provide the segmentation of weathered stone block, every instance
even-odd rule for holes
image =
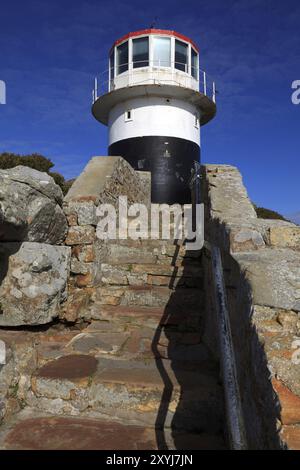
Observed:
[[[63,196],[60,188],[49,175],[23,166],[19,166],[8,170],[0,170],[0,241],[26,241],[59,244],[64,241],[67,230],[67,220],[60,206]]]
[[[78,225],[77,215],[75,214],[69,214],[68,216],[67,214],[67,219],[69,227],[70,226],[74,226]]]
[[[75,283],[77,287],[82,287],[80,288],[92,286],[94,281],[94,277],[92,272],[89,272],[85,274],[78,274],[76,277]]]
[[[285,425],[287,426],[283,426],[280,435],[282,439],[287,445],[289,450],[299,450],[300,448],[300,426],[298,425]]]
[[[274,378],[273,377],[272,383],[275,390],[278,396],[280,402],[281,412],[280,411],[281,420],[284,425],[295,424],[300,423],[300,397],[294,394],[280,381]]]
[[[65,242],[67,246],[68,245],[72,245],[91,244],[94,242],[95,238],[95,228],[91,226],[73,226],[69,228],[69,231]]]
[[[300,249],[300,226],[274,226],[269,229],[270,244],[273,246],[282,247],[288,247],[293,248]]]
[[[72,256],[71,263],[71,272],[75,274],[86,274],[91,271],[91,263],[84,263],[80,261],[73,257]]]
[[[69,295],[63,311],[61,314],[62,318],[70,322],[76,322],[78,318],[80,318],[81,313],[85,311],[88,307],[89,301],[90,301],[91,293],[88,289],[77,289],[72,291]]]
[[[95,204],[91,201],[75,201],[68,204],[66,202],[64,205],[64,210],[67,215],[75,220],[76,218],[78,226],[91,225],[97,225],[96,208]]]
[[[236,218],[239,221],[245,220],[246,221],[257,218],[255,210],[251,202],[248,197],[246,189],[243,184],[241,175],[237,168],[229,165],[205,165],[204,169],[208,190],[208,196],[210,200],[210,210],[212,218],[218,218],[221,222]]]
[[[261,248],[265,247],[265,243],[261,234],[259,231],[251,228],[241,226],[239,227],[234,226],[229,228],[230,232],[230,248],[231,252],[252,251]]]
[[[100,203],[110,203],[117,206],[118,200],[118,196],[127,196],[129,204],[136,202],[142,203],[150,205],[149,197],[150,193],[149,188],[150,177],[144,171],[141,175],[133,169],[127,161],[121,157],[109,157],[93,157],[89,162],[82,173],[73,184],[65,198],[65,203],[89,201],[93,201],[97,205]],[[147,184],[145,183],[147,178]]]
[[[61,302],[67,298],[66,289],[69,272],[70,256],[70,248],[37,243],[24,242],[20,243],[0,243],[0,291],[1,305],[0,326],[35,325],[47,323],[59,315]]]
[[[256,252],[240,253],[233,254],[234,259],[239,263],[241,271],[245,273],[246,278],[250,284],[253,296],[253,303],[273,307],[282,308],[288,310],[300,311],[300,254],[288,249],[274,249],[266,248]]]
[[[77,245],[72,248],[72,256],[76,257],[77,260],[84,263],[90,263],[94,261],[95,261],[95,249],[94,245]]]

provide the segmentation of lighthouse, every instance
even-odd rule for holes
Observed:
[[[110,50],[108,71],[101,78],[96,80],[93,95],[92,113],[97,120],[108,127],[108,154],[112,156],[121,156],[128,161],[135,170],[151,171],[151,200],[155,203],[190,203],[190,191],[189,184],[194,161],[200,162],[200,129],[214,117],[216,112],[215,85],[199,67],[199,51],[197,45],[189,38],[175,31],[155,29],[148,29],[130,33],[115,41]]]

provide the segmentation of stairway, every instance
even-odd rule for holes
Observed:
[[[200,253],[186,251],[184,246],[173,242],[146,240],[108,242],[104,250],[101,268],[101,282],[95,290],[86,317],[93,320],[79,332],[75,329],[50,331],[36,339],[37,368],[22,381],[30,384],[21,391],[23,409],[0,428],[0,447],[4,449],[157,449],[225,449],[223,399],[219,376],[219,366],[202,340],[204,303],[203,276]]]

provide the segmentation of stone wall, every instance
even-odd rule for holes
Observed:
[[[258,219],[236,168],[224,165],[205,165],[202,172],[202,189],[205,202],[205,238],[222,249],[223,260],[240,389],[249,447],[253,449],[300,448],[300,227],[284,221]],[[79,319],[89,320],[98,314],[88,307],[102,274],[101,267],[104,263],[104,273],[109,283],[127,274],[105,267],[113,259],[131,259],[136,250],[134,242],[130,248],[121,241],[99,241],[96,236],[97,217],[96,210],[100,203],[110,203],[117,207],[118,196],[128,196],[128,205],[137,202],[151,205],[151,188],[150,173],[134,171],[122,157],[94,157],[74,184],[64,200],[60,189],[49,175],[23,167],[0,171],[0,327],[31,326],[47,324],[58,318],[68,322],[75,322]],[[35,353],[32,338],[24,348],[24,341],[18,350],[24,361],[19,359],[8,343],[7,364],[0,369],[0,396],[12,396],[17,374],[23,374],[21,369],[16,372],[16,364],[21,364],[26,369],[35,363]],[[205,340],[218,357],[214,304],[212,294],[209,251],[205,251],[203,258],[206,277],[206,319]],[[161,256],[170,255],[162,245],[155,254],[152,248],[143,252],[144,262],[152,263],[153,255],[159,265]],[[0,418],[14,402],[0,399]],[[139,279],[143,284],[144,272]]]
[[[206,240],[218,245],[222,251],[233,338],[236,356],[240,389],[249,447],[253,449],[275,449],[286,446],[294,448],[300,445],[300,381],[298,351],[300,344],[300,252],[300,227],[284,221],[258,219],[249,199],[240,174],[236,168],[224,165],[205,165],[202,170],[202,189],[206,207]],[[215,337],[214,310],[214,300],[211,295],[210,253],[206,252],[206,304],[208,321],[206,327],[206,341],[217,354],[217,341]]]
[[[67,280],[69,275],[70,253],[70,248],[62,246],[67,232],[67,221],[62,208],[63,195],[60,188],[49,175],[23,166],[19,166],[8,170],[0,170],[0,326],[42,325],[51,321],[58,316],[62,302],[66,300],[67,294]]]
[[[64,209],[68,222],[68,231],[65,244],[72,247],[70,287],[71,291],[69,299],[61,315],[63,319],[73,322],[78,318],[81,311],[86,310],[94,286],[98,285],[101,275],[101,264],[103,260],[103,253],[106,249],[106,242],[96,238],[96,228],[99,218],[96,214],[97,207],[101,204],[112,204],[116,209],[117,217],[118,213],[119,196],[127,196],[128,205],[135,203],[142,203],[149,207],[151,200],[151,176],[149,172],[142,172],[136,171],[121,157],[94,157],[89,162],[82,173],[77,179],[68,193],[64,200]]]
[[[62,245],[67,232],[67,220],[62,209],[63,195],[60,188],[49,175],[23,166],[19,166],[8,170],[0,170],[0,318],[1,340],[5,345],[5,364],[0,364],[0,421],[19,410],[20,404],[16,398],[17,390],[21,391],[22,385],[20,378],[24,373],[28,375],[36,366],[35,340],[29,337],[29,331],[35,327],[50,323],[59,316],[62,304],[67,298],[67,285],[70,269],[70,248]],[[20,327],[21,331],[15,328],[9,330],[8,327]]]

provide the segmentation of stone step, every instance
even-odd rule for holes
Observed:
[[[157,319],[154,325],[144,323],[129,322],[127,318],[107,321],[92,321],[89,326],[80,331],[73,331],[71,335],[64,335],[65,341],[54,336],[46,337],[35,347],[37,367],[39,367],[52,360],[68,354],[89,354],[98,359],[102,357],[114,357],[119,359],[151,360],[160,358],[185,362],[185,367],[200,367],[208,363],[217,368],[212,362],[210,352],[202,342],[201,329],[183,323],[158,325]]]
[[[68,341],[62,349],[58,344],[56,357],[66,354],[78,353],[87,354],[91,354],[99,360],[102,357],[116,357],[119,359],[149,360],[158,359],[165,359],[174,360],[177,362],[185,363],[185,368],[189,368],[194,369],[208,363],[210,367],[217,368],[216,364],[212,362],[209,350],[202,342],[200,332],[191,331],[183,329],[182,325],[176,326],[167,326],[154,329],[145,325],[136,325],[123,323],[123,331],[120,330],[120,324],[115,322],[111,324],[109,322],[92,322],[91,325]],[[44,347],[39,349],[39,353],[40,357],[51,358],[49,355],[49,349]],[[103,326],[113,326],[117,325],[117,330],[105,328]],[[50,353],[54,359],[54,349],[52,348]]]
[[[191,310],[192,308],[199,312],[203,308],[204,294],[200,289],[179,287],[175,289],[162,286],[151,286],[101,286],[96,288],[91,299],[99,305],[110,305],[159,307],[163,307],[174,310],[174,312],[183,309]]]
[[[204,365],[200,368],[188,369],[181,362],[161,360],[157,362],[130,361],[115,359],[96,358],[88,355],[78,355],[72,354],[49,362],[40,368],[33,377],[31,385],[32,392],[28,393],[26,401],[29,406],[51,413],[78,415],[88,412],[100,413],[107,416],[116,417],[129,423],[147,426],[170,427],[174,429],[193,432],[219,433],[222,428],[223,405],[221,388],[218,382],[218,374],[214,367],[210,368]]]
[[[100,262],[109,263],[115,265],[130,263],[133,264],[175,264],[181,265],[190,264],[197,264],[199,261],[202,253],[198,251],[187,251],[184,245],[177,245],[174,241],[154,240],[109,240],[98,247],[99,259]]]
[[[101,283],[104,285],[137,285],[141,286],[146,285],[174,287],[178,286],[193,287],[203,287],[203,271],[201,265],[175,266],[163,264],[123,264],[115,265],[103,263],[101,265]]]
[[[0,434],[0,450],[113,450],[156,450],[160,448],[163,440],[169,450],[208,450],[225,449],[224,441],[222,435],[202,433],[198,434],[175,432],[173,436],[171,430],[166,430],[162,435],[157,433],[153,427],[138,426],[102,418],[86,418],[70,416],[51,416],[44,413],[39,414],[29,408],[21,412],[12,424],[2,427]]]

